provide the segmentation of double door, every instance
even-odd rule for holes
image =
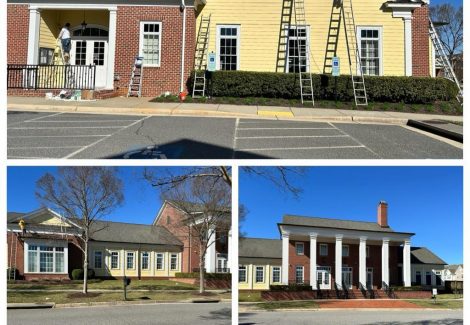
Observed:
[[[96,65],[95,84],[95,88],[103,88],[106,86],[107,66],[108,43],[107,39],[95,39],[91,40],[83,39],[72,40],[71,54],[71,65]]]

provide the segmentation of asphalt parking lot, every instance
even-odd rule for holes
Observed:
[[[406,126],[370,124],[317,122],[198,117],[167,117],[134,115],[106,115],[74,113],[53,113],[8,111],[8,159],[17,159],[71,158],[78,159],[114,158],[145,159],[226,159],[234,158],[249,159],[283,158],[288,159],[460,159],[463,155],[460,145]]]

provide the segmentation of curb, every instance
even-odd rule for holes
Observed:
[[[7,305],[7,309],[40,309],[53,308],[56,306],[55,303],[8,303]]]
[[[440,128],[421,121],[410,119],[407,124],[408,126],[412,127],[428,132],[432,133],[436,135],[444,137],[458,142],[463,143],[463,134],[461,134],[451,131]]]

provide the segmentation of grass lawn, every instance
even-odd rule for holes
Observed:
[[[123,292],[105,292],[99,293],[93,292],[85,297],[78,293],[62,292],[8,292],[7,297],[7,303],[31,303],[36,302],[40,303],[47,302],[55,302],[56,304],[71,303],[109,302],[116,301],[123,301]],[[207,293],[203,296],[202,296],[195,292],[131,292],[128,291],[127,295],[128,301],[136,301],[155,300],[162,301],[183,300],[200,298],[223,299],[231,299],[231,294],[230,292],[218,294],[216,293]]]
[[[277,301],[273,302],[268,302],[260,303],[253,306],[257,309],[267,310],[286,309],[304,309],[319,308],[319,306],[316,302],[312,301]]]
[[[439,299],[435,302],[431,299],[420,299],[418,300],[407,300],[410,302],[423,307],[430,308],[435,308],[440,309],[438,308],[453,309],[463,309],[463,300],[451,300]]]
[[[239,302],[258,302],[262,301],[261,296],[261,292],[251,292],[239,291]]]
[[[401,103],[379,102],[373,102],[369,101],[369,105],[361,108],[361,110],[372,111],[388,111],[401,112],[422,113],[452,115],[463,115],[463,110],[462,105],[455,100],[454,101],[430,103],[426,104],[411,104]],[[185,102],[186,103],[230,104],[241,105],[259,105],[274,106],[297,107],[312,107],[311,103],[302,105],[299,99],[268,98],[258,97],[250,97],[238,98],[232,97],[200,98],[193,99],[191,96],[187,96]],[[330,108],[335,109],[356,110],[355,106],[353,102],[344,102],[329,100],[315,100],[315,108]],[[152,100],[152,102],[179,102],[178,96],[168,96],[166,97],[158,97]]]
[[[132,279],[128,290],[137,289],[160,290],[196,290],[197,286],[180,282],[165,280],[140,280]],[[83,285],[83,280],[73,280],[68,283],[47,281],[37,282],[26,282],[22,283],[16,282],[17,283],[10,282],[6,285],[8,289],[41,289],[45,290],[58,289],[81,289]],[[123,285],[122,280],[99,280],[95,279],[89,281],[88,285],[89,289],[122,289]]]

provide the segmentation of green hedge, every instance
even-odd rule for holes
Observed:
[[[251,72],[247,71],[217,71],[212,73],[212,97],[259,97],[292,99],[300,97],[299,79],[298,74],[288,73]],[[385,102],[430,103],[437,101],[446,101],[454,99],[458,92],[456,85],[452,82],[443,78],[417,77],[371,77],[365,76],[365,83],[369,101]],[[336,78],[329,75],[322,75],[314,74],[312,78],[314,95],[316,99],[347,101],[353,101],[353,90],[350,76],[343,75]],[[192,90],[193,78],[193,73],[188,81],[187,88]]]
[[[413,285],[409,287],[399,286],[392,286],[391,289],[393,289],[395,291],[421,291],[425,290],[421,285]],[[430,291],[428,288],[427,290]]]
[[[288,285],[270,285],[270,291],[284,291],[288,292],[305,291],[311,291],[312,289],[312,287],[310,285],[306,284],[290,284]]]
[[[205,279],[210,279],[227,280],[231,280],[231,274],[229,273],[205,273]],[[185,273],[181,272],[179,273],[175,273],[175,277],[178,278],[194,278],[199,279],[199,272],[195,272]]]
[[[84,270],[82,269],[73,269],[71,275],[72,280],[83,280],[84,276]],[[92,279],[95,277],[95,273],[93,269],[88,269],[87,277],[88,279]]]

